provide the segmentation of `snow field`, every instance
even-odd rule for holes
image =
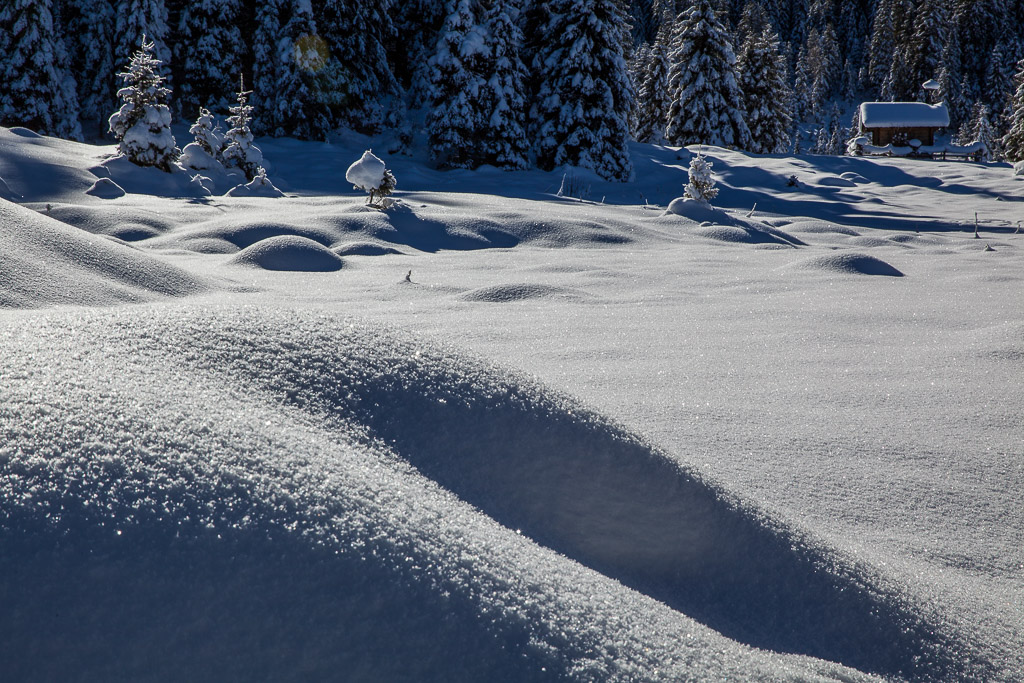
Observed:
[[[438,680],[869,680],[870,673],[910,680],[1020,680],[1024,557],[1019,380],[1024,347],[1019,244],[1013,230],[1023,186],[1003,166],[815,157],[755,157],[707,147],[721,194],[703,215],[669,210],[685,179],[690,152],[637,144],[633,155],[640,183],[612,184],[580,172],[588,198],[554,197],[563,173],[436,172],[402,156],[386,160],[400,181],[396,207],[377,211],[339,178],[308,169],[342,168],[375,142],[355,136],[329,144],[261,140],[286,197],[188,197],[141,174],[126,195],[109,200],[90,195],[103,150],[0,130],[0,179],[31,209],[0,202],[0,292],[6,309],[72,304],[111,307],[0,314],[4,356],[0,446],[4,554],[5,655],[15,679],[29,679],[40,661],[49,679],[246,677]],[[971,236],[977,210],[983,239]]]

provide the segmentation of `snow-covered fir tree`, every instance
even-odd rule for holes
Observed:
[[[115,0],[115,23],[113,60],[115,65],[127,64],[132,59],[144,37],[153,45],[152,52],[159,65],[159,73],[166,80],[170,75],[170,63],[172,54],[168,44],[169,35],[168,16],[165,0]]]
[[[253,135],[251,129],[253,107],[247,103],[247,99],[251,92],[244,89],[244,83],[240,83],[236,104],[230,108],[231,115],[227,120],[230,127],[224,134],[222,151],[220,156],[226,168],[240,168],[245,174],[247,179],[251,181],[262,167],[263,158],[261,150],[253,144]]]
[[[176,85],[177,104],[179,111],[190,115],[201,107],[210,107],[218,111],[224,111],[230,101],[230,96],[244,60],[244,50],[241,30],[242,6],[239,0],[190,0],[183,5],[178,24],[177,41],[175,45],[175,61],[180,74],[180,81]]]
[[[348,125],[367,132],[374,132],[386,125],[397,123],[385,103],[400,91],[387,55],[385,44],[395,33],[392,18],[395,3],[391,0],[368,2],[357,0],[314,0],[313,8],[320,37],[324,39],[328,53],[326,67],[316,75],[317,88],[320,98],[330,111],[332,122],[337,125]]]
[[[713,164],[699,151],[691,159],[688,171],[688,184],[684,186],[684,196],[691,199],[707,204],[718,195],[719,191],[713,178],[711,170]]]
[[[546,170],[565,164],[592,169],[605,179],[627,181],[633,172],[628,150],[628,118],[633,96],[623,51],[623,42],[627,34],[627,25],[615,0],[550,0],[547,4],[547,22],[537,28],[539,39],[531,68],[537,79],[537,89],[530,115],[535,137],[537,165]]]
[[[258,106],[263,114],[258,121],[253,123],[254,132],[258,134],[271,134],[275,131],[276,91],[279,68],[277,42],[282,30],[283,0],[264,0],[256,5],[254,23],[251,36],[252,50],[252,67],[253,105]]]
[[[54,29],[52,0],[6,0],[0,7],[0,76],[0,124],[25,126],[39,133],[79,139],[81,135],[78,119],[78,105],[73,82],[64,68],[65,56],[62,38]]]
[[[937,77],[942,64],[949,19],[948,0],[921,0],[914,17],[913,58],[912,69],[914,74],[913,78],[918,84]]]
[[[635,136],[638,141],[644,142],[659,143],[664,140],[665,127],[671,102],[669,83],[670,62],[669,57],[670,25],[666,25],[658,33],[656,39],[649,52],[645,70],[637,90]]]
[[[669,111],[665,138],[673,145],[705,144],[746,149],[750,147],[750,134],[744,119],[743,97],[736,78],[735,57],[725,28],[718,19],[710,0],[696,0],[689,8],[679,15],[673,38],[673,49],[671,54],[670,89],[673,98]]]
[[[480,145],[487,120],[491,112],[485,109],[486,81],[484,75],[489,54],[488,39],[485,28],[480,23],[481,6],[478,0],[448,0],[449,12],[442,27],[430,66],[430,87],[431,109],[428,121],[428,130],[432,157],[444,168],[474,168],[480,164]]]
[[[330,114],[323,105],[323,100],[317,86],[315,75],[326,66],[327,56],[324,43],[318,36],[310,0],[285,0],[283,5],[282,24],[276,47],[276,79],[274,85],[273,107],[268,112],[274,126],[274,136],[292,136],[302,139],[322,139],[332,126]]]
[[[963,126],[958,136],[958,144],[964,144],[983,143],[988,151],[988,159],[999,158],[1001,151],[1001,140],[996,134],[991,121],[991,114],[989,106],[979,101],[972,108],[972,114],[968,123]]]
[[[837,111],[833,117],[832,117],[828,143],[826,153],[835,156],[840,156],[846,154],[846,142],[849,135],[847,129],[843,126]]]
[[[392,70],[399,84],[411,93],[413,97],[421,95],[419,88],[427,82],[426,72],[427,65],[435,49],[437,33],[446,16],[445,11],[445,3],[434,0],[404,0],[395,4],[389,15],[392,19],[393,26],[391,43],[393,43],[388,55]]]
[[[143,37],[141,48],[133,56],[127,71],[119,74],[125,84],[117,93],[123,104],[109,119],[110,131],[118,141],[118,152],[140,166],[153,166],[169,172],[179,153],[170,129],[171,113],[168,104],[170,90],[163,85],[165,79],[159,74],[160,61],[153,55],[154,45]]]
[[[872,21],[871,34],[868,52],[868,61],[866,65],[867,76],[866,80],[870,87],[879,92],[889,73],[891,67],[893,54],[896,48],[896,40],[894,24],[895,3],[901,0],[880,0],[875,6]]]
[[[744,102],[745,120],[750,132],[749,151],[762,154],[775,154],[787,152],[790,144],[789,131],[793,123],[790,107],[792,94],[786,81],[785,58],[780,54],[777,37],[769,27],[765,27],[760,34],[748,33],[737,59],[737,71]]]
[[[68,0],[65,5],[65,32],[70,63],[75,65],[80,118],[84,134],[89,137],[105,135],[108,131],[107,121],[110,113],[117,105],[117,84],[114,52],[115,13],[111,0]]]
[[[1024,58],[1017,62],[1017,69],[1014,81],[1016,87],[1010,100],[1008,123],[1008,129],[1001,141],[1004,157],[1011,162],[1016,162],[1024,160]]]
[[[523,37],[517,22],[518,9],[514,0],[494,0],[485,15],[486,31],[490,43],[485,74],[484,110],[491,112],[485,126],[482,142],[481,157],[483,162],[505,169],[522,169],[527,167],[530,146],[526,130],[527,94],[527,72],[521,58]]]

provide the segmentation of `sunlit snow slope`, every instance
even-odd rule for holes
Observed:
[[[395,207],[371,209],[340,174],[365,148],[387,149],[386,141],[347,136],[328,144],[261,140],[283,198],[194,196],[192,180],[104,158],[113,150],[0,130],[0,680],[686,681],[742,680],[1024,681],[1021,528],[1018,395],[1024,346],[1020,244],[1012,231],[1024,184],[1002,179],[1000,166],[817,157],[755,157],[711,148],[722,191],[714,209],[676,201],[690,151],[635,145],[637,183],[608,184],[581,172],[438,172],[411,158],[383,155],[399,180]],[[959,213],[981,211],[985,240],[963,233]],[[564,175],[580,197],[555,197]]]

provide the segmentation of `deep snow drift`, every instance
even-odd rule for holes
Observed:
[[[405,157],[387,157],[401,188],[387,211],[367,206],[342,173],[366,148],[387,149],[387,142],[354,136],[328,144],[261,140],[282,198],[190,194],[190,180],[143,169],[127,177],[109,151],[0,129],[0,192],[0,222],[0,605],[0,656],[5,680],[746,680],[1023,680],[1024,527],[1021,401],[1024,319],[1021,235],[1023,184],[1007,166],[817,157],[753,157],[712,148],[718,208],[668,207],[683,192],[689,151],[635,145],[638,182],[612,185],[578,173],[436,172]],[[103,178],[126,194],[97,190]]]

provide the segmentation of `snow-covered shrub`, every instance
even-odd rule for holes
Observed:
[[[221,166],[221,157],[224,141],[222,136],[214,127],[214,117],[207,109],[201,107],[199,115],[195,123],[191,126],[190,131],[194,137],[194,142],[190,143],[183,148],[179,161],[184,167],[198,170],[205,170]]]
[[[283,192],[276,187],[266,175],[265,169],[262,166],[257,168],[255,175],[248,183],[239,185],[233,188],[226,193],[228,196],[241,197],[278,197],[283,196]]]
[[[215,127],[215,123],[214,118],[210,111],[204,107],[200,107],[199,114],[195,123],[191,126],[189,131],[194,137],[196,143],[206,152],[215,158],[219,157],[224,143],[223,137]]]
[[[708,203],[717,196],[719,191],[711,174],[712,163],[707,160],[699,151],[690,161],[689,170],[689,182],[684,188],[685,197],[704,203]]]
[[[135,164],[143,166],[153,166],[169,172],[173,163],[178,159],[179,153],[170,129],[171,113],[167,103],[171,90],[163,86],[164,78],[157,72],[161,62],[153,56],[154,43],[146,41],[144,36],[141,48],[133,56],[127,71],[120,74],[126,85],[118,91],[118,95],[124,102],[118,111],[108,118],[109,128],[117,140],[119,152]]]
[[[240,89],[237,95],[237,104],[229,109],[231,115],[227,120],[231,127],[224,135],[221,157],[225,166],[231,168],[240,168],[245,174],[247,179],[251,181],[255,178],[263,161],[263,156],[261,150],[253,144],[253,136],[249,126],[252,119],[252,106],[247,103],[247,97],[252,91],[244,91],[244,83],[240,83]]]
[[[392,172],[387,169],[383,161],[373,154],[371,150],[366,150],[360,159],[350,165],[346,172],[346,180],[353,184],[354,188],[363,190],[369,194],[368,203],[385,206],[384,199],[396,188],[396,179]]]

